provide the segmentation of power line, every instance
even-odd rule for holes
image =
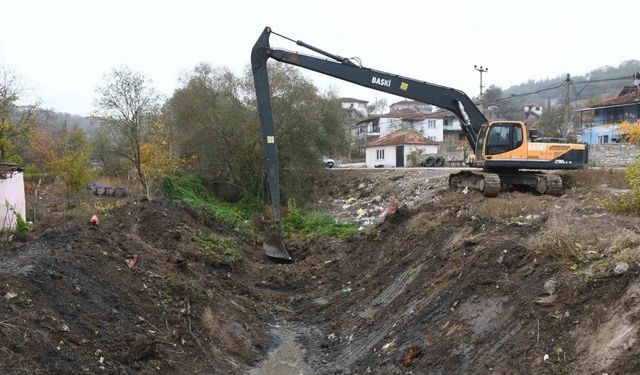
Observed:
[[[518,94],[512,94],[509,96],[493,100],[491,101],[481,102],[479,103],[483,105],[487,104],[490,104],[516,98],[532,95],[560,88],[564,86],[565,82],[563,81],[561,84],[546,88],[526,93]]]
[[[491,101],[481,102],[479,103],[483,105],[490,104],[507,100],[536,94],[564,87],[566,86],[566,81],[562,81],[560,84],[545,88],[525,93],[519,94],[512,94],[509,96],[503,97]],[[572,84],[576,84],[585,83],[586,85],[578,92],[576,96],[580,94],[584,90],[588,84],[593,83],[606,82],[623,80],[627,80],[633,77],[628,75],[626,76],[593,80],[571,81]]]

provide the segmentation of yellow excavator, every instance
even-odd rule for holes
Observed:
[[[277,232],[268,235],[263,247],[267,256],[278,259],[292,260],[281,239],[279,179],[276,139],[273,124],[267,64],[269,58],[285,63],[297,66],[383,92],[411,99],[451,111],[459,118],[462,130],[474,153],[469,164],[479,168],[463,170],[449,176],[449,185],[453,188],[474,188],[488,197],[496,197],[500,191],[520,186],[543,194],[562,195],[562,182],[559,176],[545,172],[545,170],[576,169],[584,167],[588,161],[588,148],[586,144],[535,142],[535,133],[528,130],[526,124],[520,121],[500,121],[488,122],[480,110],[463,91],[364,67],[357,59],[349,59],[330,53],[301,41],[297,41],[277,33],[266,27],[252,49],[251,61],[261,125],[261,137],[265,156],[266,174]],[[326,59],[270,47],[269,38],[272,33],[328,58]]]

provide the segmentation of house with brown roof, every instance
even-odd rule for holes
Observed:
[[[602,101],[600,104],[591,107],[578,110],[581,116],[586,112],[593,112],[593,117],[594,121],[590,123],[581,123],[582,130],[581,141],[591,144],[613,143],[624,142],[625,137],[621,136],[618,130],[620,124],[624,122],[633,123],[640,123],[640,86],[626,86],[617,97]]]
[[[418,152],[422,154],[433,154],[437,153],[438,143],[423,136],[419,133],[413,130],[409,130],[405,129],[394,132],[369,142],[366,146],[366,164],[368,168],[383,167],[403,167],[407,166],[407,158],[410,153],[414,152]]]

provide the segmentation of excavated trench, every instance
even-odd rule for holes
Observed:
[[[630,260],[626,271],[614,274],[612,265],[601,260],[591,269],[562,254],[532,249],[531,244],[572,216],[596,231],[626,238],[615,246],[625,246],[624,260],[632,258],[637,219],[609,215],[593,207],[593,198],[581,192],[560,199],[516,193],[495,198],[490,202],[512,210],[513,203],[536,208],[536,215],[520,209],[516,218],[478,213],[486,200],[480,195],[435,191],[427,202],[409,208],[403,207],[355,237],[343,240],[321,237],[287,240],[287,245],[295,260],[292,264],[275,264],[266,259],[256,243],[242,242],[246,257],[242,263],[225,264],[203,253],[194,236],[212,231],[225,236],[233,235],[203,221],[199,213],[166,201],[127,204],[114,212],[112,221],[95,228],[84,222],[63,222],[7,245],[0,254],[0,371],[7,374],[67,374],[90,373],[123,374],[203,374],[214,373],[264,375],[379,374],[481,374],[640,373],[637,318],[640,314],[638,265]],[[597,259],[604,259],[612,251],[609,247]]]

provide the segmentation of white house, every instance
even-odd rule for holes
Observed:
[[[383,167],[403,167],[408,165],[407,158],[411,152],[421,150],[421,154],[433,154],[437,153],[437,142],[430,140],[416,132],[412,130],[400,130],[377,139],[366,145],[366,164],[368,168]]]
[[[383,137],[395,131],[402,129],[413,129],[432,141],[439,142],[443,142],[443,134],[444,124],[446,116],[443,114],[428,114],[412,110],[405,109],[374,116],[361,120],[351,127],[353,139],[367,139]]]
[[[431,105],[419,102],[412,100],[403,100],[394,103],[390,105],[390,112],[405,110],[410,110],[419,112],[424,113],[432,113],[433,109]]]
[[[362,117],[366,117],[368,115],[368,111],[367,107],[368,101],[352,98],[340,98],[339,100],[343,109],[347,111],[348,114],[356,114]]]
[[[13,230],[16,226],[16,213],[20,214],[22,218],[26,218],[26,209],[24,185],[23,174],[23,168],[13,164],[0,164],[0,222],[1,220],[0,230]]]
[[[524,117],[525,119],[529,119],[531,117],[540,118],[543,112],[543,106],[538,104],[532,104],[528,103],[530,104],[524,104]]]

